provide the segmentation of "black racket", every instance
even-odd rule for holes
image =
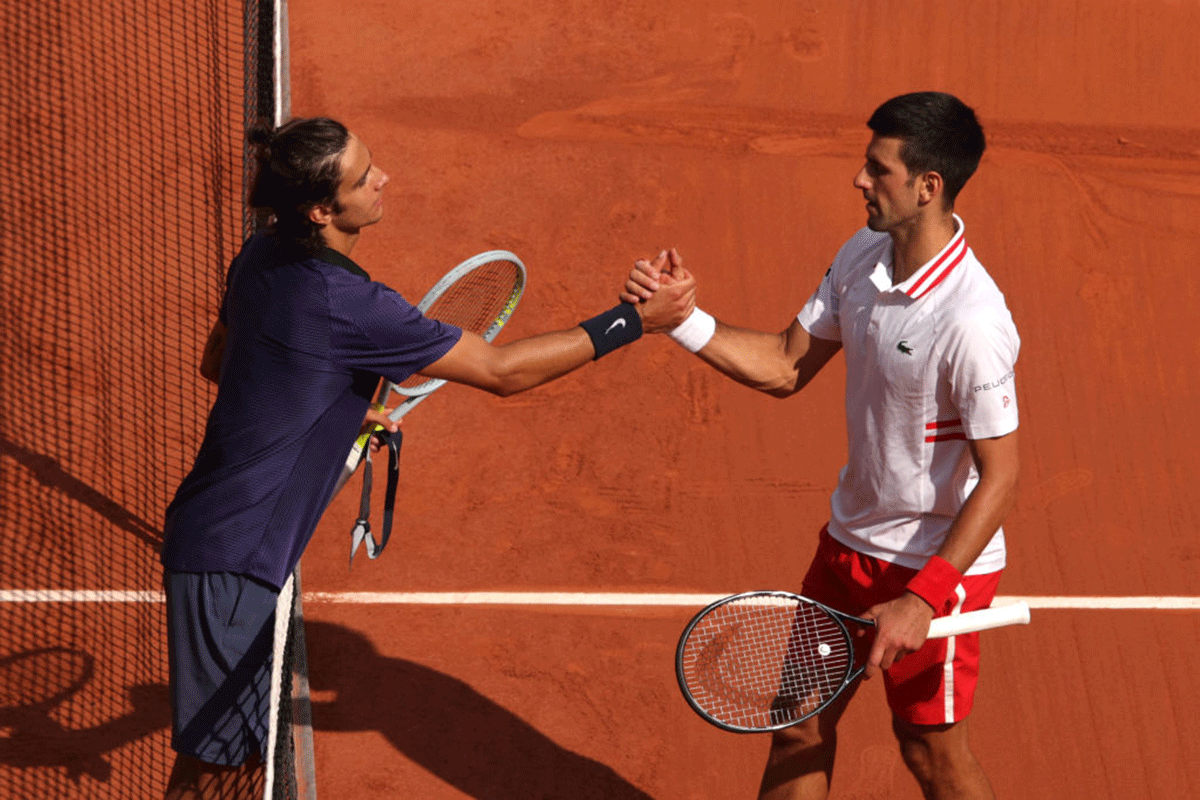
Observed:
[[[676,650],[677,680],[688,703],[706,721],[733,732],[766,732],[788,727],[819,713],[863,673],[863,666],[856,666],[853,638],[847,623],[871,628],[875,623],[843,613],[796,594],[776,591],[756,591],[726,597],[702,609],[686,626]],[[929,638],[941,638],[1030,621],[1028,604],[1021,602],[932,619]]]

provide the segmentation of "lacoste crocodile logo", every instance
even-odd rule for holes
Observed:
[[[897,349],[901,352],[907,355],[913,354],[913,349],[909,347],[906,340],[901,340],[897,345]]]

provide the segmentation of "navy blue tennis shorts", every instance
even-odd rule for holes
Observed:
[[[253,753],[265,753],[268,731],[273,629],[278,590],[247,576],[228,573],[178,573],[166,571],[164,577],[167,605],[169,677],[173,717],[172,748],[211,764],[239,766]]]

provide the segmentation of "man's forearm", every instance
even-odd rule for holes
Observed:
[[[1015,504],[1016,496],[1016,481],[996,479],[989,481],[981,480],[966,500],[937,554],[961,572],[966,572],[984,550]]]

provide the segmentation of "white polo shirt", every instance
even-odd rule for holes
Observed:
[[[831,500],[830,534],[848,547],[880,559],[919,569],[938,550],[957,513],[979,479],[967,440],[1002,436],[1018,428],[1014,370],[1020,342],[1003,295],[966,244],[964,222],[956,215],[957,232],[946,247],[905,282],[892,286],[893,257],[891,236],[863,228],[843,246],[819,287],[796,318],[813,337],[842,342],[846,363],[846,413],[849,453]],[[997,571],[1005,566],[1005,542],[1000,529],[967,572],[974,575]]]

